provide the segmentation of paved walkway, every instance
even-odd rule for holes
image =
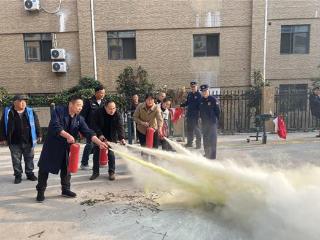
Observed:
[[[35,203],[36,192],[35,187],[36,183],[28,181],[24,178],[21,184],[17,185],[13,184],[12,168],[8,147],[0,147],[0,239],[125,239],[129,240],[138,239],[152,240],[157,239],[225,239],[250,239],[245,237],[240,238],[236,229],[228,229],[228,225],[216,219],[212,219],[212,224],[208,225],[207,217],[205,213],[198,214],[193,208],[188,209],[177,206],[160,206],[158,202],[158,193],[145,194],[133,180],[133,176],[129,173],[127,166],[123,160],[117,158],[117,179],[113,182],[107,181],[107,170],[102,168],[102,175],[95,181],[88,181],[91,171],[80,171],[72,177],[72,188],[79,196],[75,199],[67,199],[60,196],[60,181],[58,176],[50,174],[46,196],[46,201],[42,203]],[[263,164],[270,164],[282,167],[296,167],[307,162],[319,165],[320,143],[320,138],[315,138],[316,132],[289,134],[287,141],[280,140],[276,135],[269,135],[267,145],[252,141],[247,143],[248,134],[243,134],[228,136],[219,136],[218,158],[223,160],[230,159],[245,164],[256,162]],[[207,235],[201,233],[199,226],[206,226],[206,230],[211,233]],[[38,161],[41,146],[37,146],[35,161]]]

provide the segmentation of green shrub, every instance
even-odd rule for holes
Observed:
[[[262,92],[261,91],[264,86],[270,86],[270,83],[268,82],[264,82],[264,78],[263,75],[260,70],[255,70],[251,77],[252,77],[253,81],[253,85],[251,85],[249,90],[245,91],[247,92],[245,93],[249,100],[248,105],[249,108],[254,108],[257,110],[256,111],[260,110],[261,96]],[[256,114],[260,114],[257,112],[256,112]]]
[[[135,71],[131,66],[127,66],[123,71],[118,77],[117,81],[116,79],[117,85],[117,92],[123,97],[123,101],[124,107],[127,110],[130,105],[132,95],[137,94],[140,96],[138,97],[142,97],[148,92],[153,92],[154,90],[154,84],[149,82],[148,75],[147,71],[145,70],[140,66]]]
[[[12,100],[12,96],[9,95],[5,88],[1,87],[0,88],[0,106],[1,108],[7,106],[11,104]]]
[[[111,95],[107,95],[107,99],[109,99],[115,102],[117,107],[119,110],[120,111],[126,111],[126,105],[127,107],[126,101],[121,95],[115,94],[109,94]]]
[[[67,90],[62,91],[58,93],[50,95],[36,95],[30,96],[28,101],[28,105],[35,107],[39,107],[50,106],[51,103],[55,103],[57,105],[63,105],[68,103],[69,98],[73,95],[80,95],[84,99],[88,99],[94,95],[94,89],[100,85],[101,83],[93,78],[89,77],[84,77],[80,79],[79,84]],[[130,102],[131,93],[136,91],[132,91],[131,92],[132,88],[125,86],[126,79],[131,79],[133,78],[137,80],[137,84],[136,84],[138,93],[143,93],[148,90],[152,89],[152,84],[148,83],[147,77],[147,73],[141,68],[139,68],[136,74],[133,74],[133,68],[130,69],[125,69],[121,79],[125,80],[123,81],[124,85],[121,86],[122,90],[120,90],[121,94],[108,94],[106,98],[112,99],[117,105],[118,109],[123,111],[127,108],[127,103]],[[13,96],[8,94],[6,90],[2,86],[0,89],[0,108],[11,104]],[[128,98],[122,96],[124,95],[128,96]]]

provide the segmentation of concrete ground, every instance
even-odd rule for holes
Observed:
[[[158,239],[215,239],[219,240],[228,239],[233,240],[250,239],[250,233],[240,232],[235,228],[231,228],[226,222],[214,219],[207,221],[210,217],[207,211],[202,212],[193,208],[187,208],[177,205],[166,206],[160,205],[158,200],[161,193],[154,192],[145,194],[141,187],[134,183],[134,176],[129,172],[124,160],[117,159],[117,179],[113,182],[107,181],[107,170],[102,168],[100,177],[94,181],[88,181],[92,171],[80,171],[72,176],[72,188],[79,196],[75,199],[68,199],[60,196],[60,176],[50,175],[44,204],[35,202],[36,191],[35,187],[36,183],[23,179],[22,183],[17,185],[13,184],[12,166],[8,147],[0,147],[0,239],[122,239],[126,240],[141,239],[149,240]],[[289,134],[286,141],[280,139],[275,135],[268,135],[268,145],[263,145],[259,142],[252,141],[247,143],[248,134],[219,136],[218,147],[218,160],[232,159],[243,164],[250,164],[254,162],[265,165],[271,165],[283,168],[295,168],[308,162],[319,166],[320,138],[315,138],[316,132]],[[41,146],[37,146],[36,150],[35,163],[38,160]]]

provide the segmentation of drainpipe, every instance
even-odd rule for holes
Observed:
[[[97,66],[96,49],[96,44],[95,27],[94,10],[94,5],[93,0],[90,0],[91,19],[92,35],[92,43],[93,59],[94,75],[94,79],[97,80]]]
[[[268,0],[265,0],[265,12],[264,29],[264,44],[263,61],[263,82],[265,86],[266,78],[266,69],[267,53],[267,38],[268,22]]]

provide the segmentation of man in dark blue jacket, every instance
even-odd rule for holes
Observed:
[[[199,86],[202,93],[202,95],[200,106],[200,116],[202,124],[203,142],[205,154],[204,156],[209,159],[216,159],[217,134],[217,128],[218,122],[220,115],[220,109],[218,100],[214,97],[209,95],[209,89],[207,84]]]
[[[79,132],[101,148],[106,149],[107,145],[96,137],[94,132],[90,129],[88,127],[83,117],[79,115],[82,109],[83,102],[80,96],[73,96],[70,100],[68,106],[59,106],[54,109],[51,114],[51,120],[49,124],[47,137],[44,143],[38,164],[39,168],[38,183],[36,187],[38,192],[37,201],[41,202],[45,199],[44,194],[47,185],[47,181],[49,173],[56,174],[60,173],[62,191],[62,195],[68,197],[76,197],[76,194],[70,190],[70,186],[71,174],[67,171],[70,146],[70,144],[75,143],[75,139]]]
[[[196,137],[196,148],[199,149],[201,148],[201,132],[199,126],[199,110],[201,98],[201,94],[198,90],[197,83],[194,81],[190,82],[191,92],[189,92],[187,96],[187,100],[185,103],[181,104],[181,107],[187,107],[187,115],[186,113],[187,121],[187,142],[186,147],[192,147],[194,136],[195,133]]]
[[[24,95],[16,95],[13,99],[13,107],[5,107],[3,114],[0,125],[0,140],[2,144],[8,144],[11,154],[14,173],[15,178],[14,183],[17,184],[21,183],[23,170],[21,165],[22,155],[25,163],[25,172],[27,179],[32,181],[36,181],[37,179],[33,172],[34,168],[34,148],[37,142],[40,141],[40,126],[38,118],[36,114],[33,109],[26,106],[26,101],[28,100],[28,96]]]

